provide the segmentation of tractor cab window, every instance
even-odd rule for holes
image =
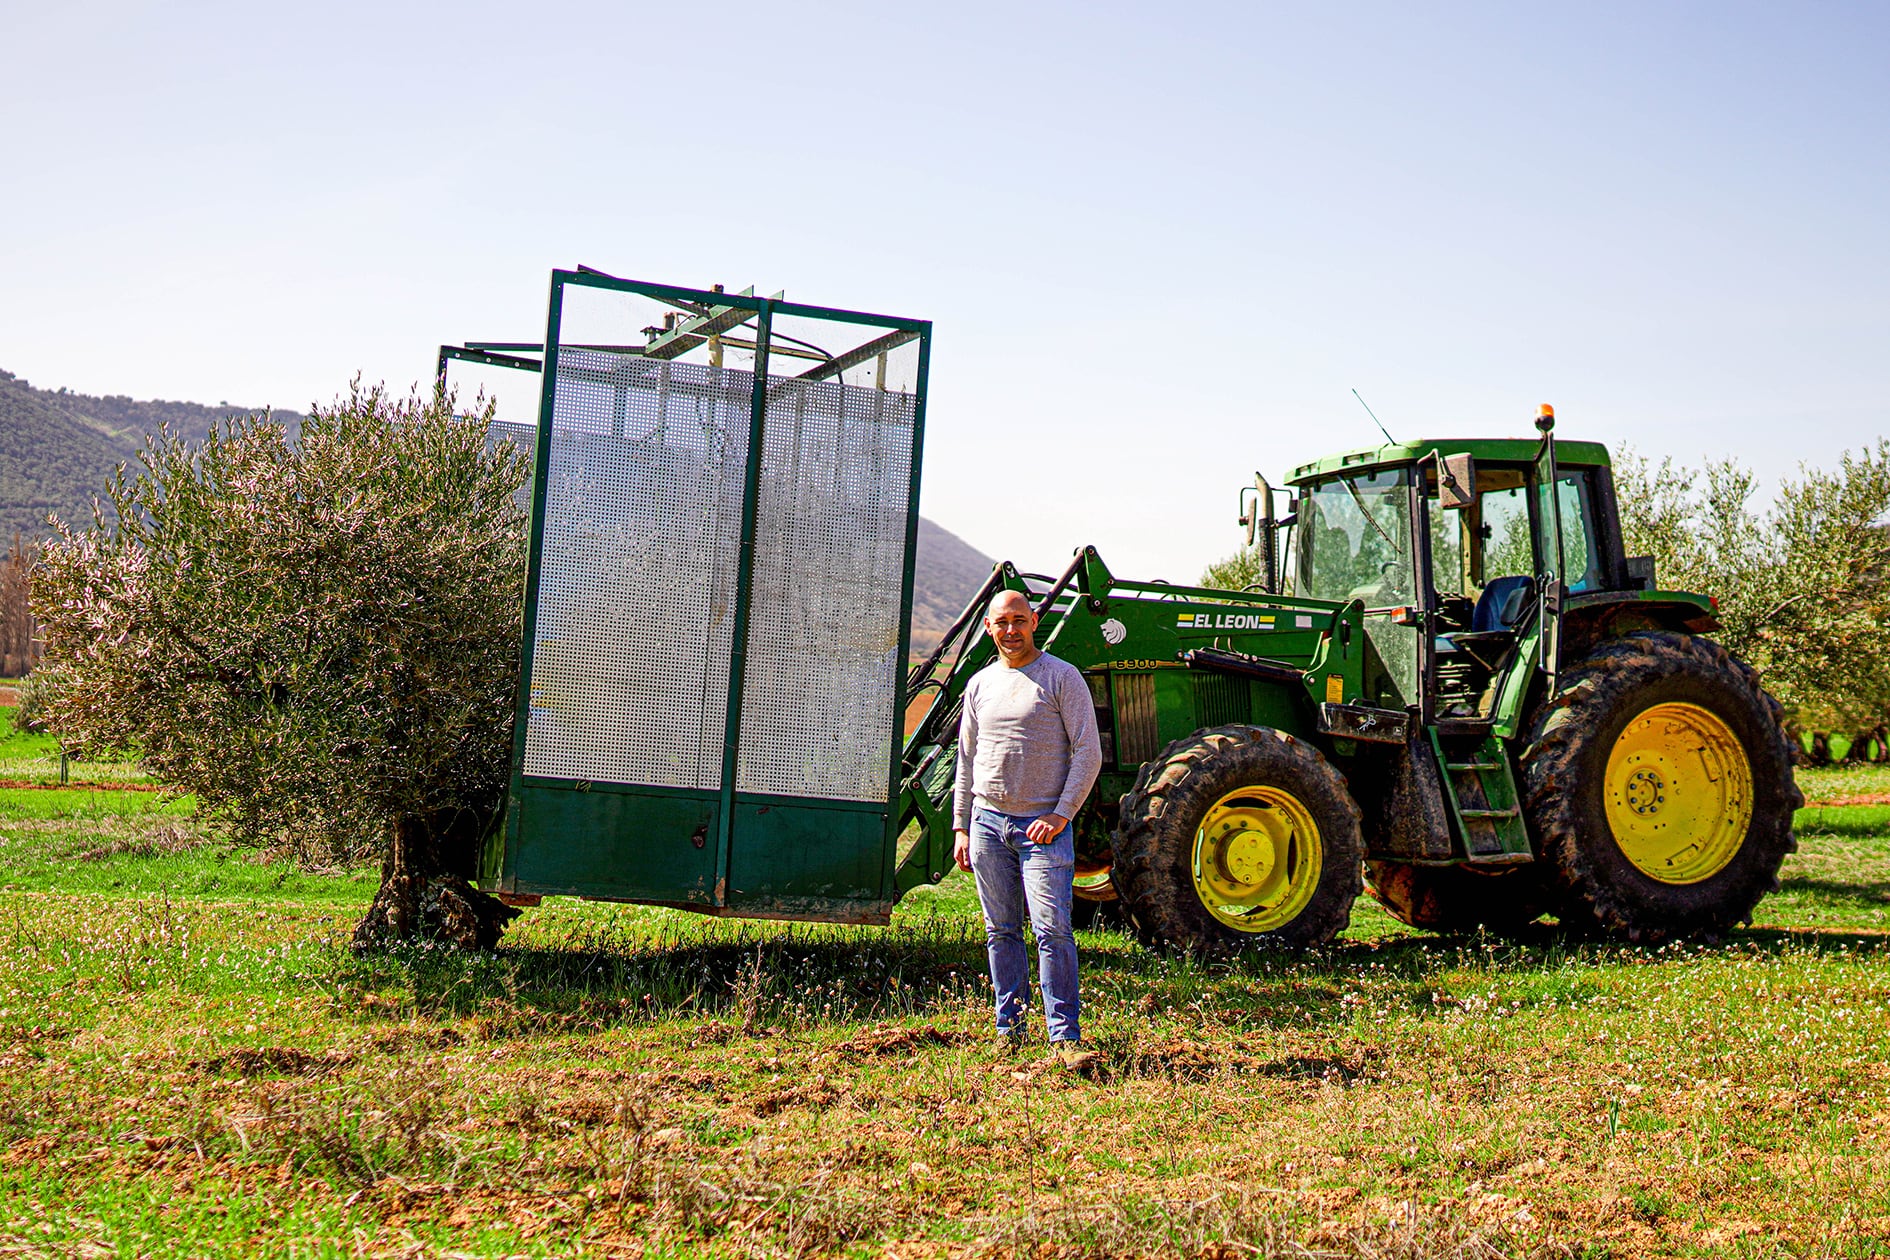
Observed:
[[[1474,597],[1492,581],[1501,577],[1534,576],[1537,571],[1534,557],[1528,496],[1521,469],[1479,469],[1479,496],[1471,531],[1474,535],[1469,563],[1472,574],[1472,589],[1464,592]]]
[[[1497,685],[1517,646],[1517,633],[1535,606],[1533,598],[1536,564],[1527,469],[1480,463],[1476,467],[1476,500],[1460,510],[1445,510],[1437,497],[1427,497],[1432,579],[1438,632],[1433,640],[1430,683],[1436,714],[1453,719],[1489,718],[1496,697]]]
[[[1448,629],[1469,629],[1475,605],[1491,583],[1504,578],[1530,578],[1536,573],[1524,470],[1479,464],[1477,471],[1478,500],[1466,510],[1446,510],[1436,496],[1427,494],[1432,586],[1443,626]]]
[[[1445,511],[1435,497],[1428,499],[1432,560],[1432,586],[1443,602],[1455,595],[1474,603],[1490,584],[1504,578],[1533,577],[1541,570],[1534,553],[1526,469],[1482,464],[1477,468],[1477,504],[1462,512]],[[1563,577],[1571,593],[1603,588],[1604,578],[1593,513],[1592,477],[1588,469],[1565,470],[1558,478],[1557,495],[1563,551]]]
[[[1564,581],[1570,593],[1604,589],[1606,584],[1597,538],[1593,509],[1592,472],[1586,469],[1565,471],[1558,469],[1557,495],[1564,560]]]
[[[1418,694],[1417,630],[1392,620],[1391,610],[1415,602],[1416,571],[1412,556],[1408,469],[1387,469],[1340,478],[1308,488],[1298,508],[1298,592],[1317,599],[1363,602],[1367,610],[1364,628],[1377,662],[1367,663],[1366,694],[1377,704],[1397,709],[1415,701]]]
[[[1332,480],[1308,489],[1301,502],[1298,526],[1299,594],[1336,601],[1362,600],[1368,609],[1389,607],[1408,602],[1413,598],[1413,568],[1410,556],[1409,505],[1405,469],[1390,469]]]

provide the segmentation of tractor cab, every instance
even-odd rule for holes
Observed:
[[[1572,595],[1626,588],[1627,580],[1605,448],[1589,441],[1556,444],[1546,430],[1541,440],[1432,439],[1351,452],[1297,468],[1291,482],[1299,494],[1288,563],[1295,595],[1362,603],[1371,655],[1365,687],[1370,704],[1415,712],[1424,724],[1461,733],[1511,732],[1534,666],[1553,674],[1557,665],[1559,612]]]

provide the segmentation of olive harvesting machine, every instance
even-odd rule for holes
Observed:
[[[442,347],[439,370],[523,374],[538,402],[536,426],[512,431],[533,453],[524,644],[508,808],[480,856],[479,884],[514,904],[553,894],[667,905],[720,915],[884,924],[902,894],[951,870],[951,798],[962,691],[995,656],[980,615],[998,589],[1026,591],[1040,615],[1037,644],[1083,671],[1097,711],[1105,765],[1074,825],[1081,905],[1112,907],[1146,944],[1216,955],[1246,946],[1314,946],[1342,930],[1365,883],[1394,917],[1421,928],[1516,930],[1543,915],[1641,940],[1718,933],[1748,919],[1791,848],[1796,792],[1779,709],[1751,670],[1710,639],[1716,606],[1708,596],[1657,589],[1650,562],[1625,555],[1606,450],[1594,442],[1558,441],[1546,406],[1529,438],[1393,442],[1296,467],[1282,496],[1261,477],[1240,495],[1255,580],[1239,591],[1124,579],[1087,547],[1054,577],[1000,564],[928,656],[908,656],[931,324],[739,294],[627,281],[585,269],[554,272],[545,341]]]

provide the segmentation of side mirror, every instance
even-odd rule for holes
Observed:
[[[1443,458],[1440,463],[1438,487],[1440,506],[1448,510],[1460,510],[1474,506],[1477,497],[1474,458],[1466,453]]]
[[[1254,485],[1242,488],[1239,495],[1240,516],[1237,523],[1245,529],[1245,546],[1252,548],[1260,536],[1269,532],[1278,525],[1275,515],[1275,504],[1272,488],[1264,476],[1256,471]],[[1249,495],[1254,497],[1249,507]]]

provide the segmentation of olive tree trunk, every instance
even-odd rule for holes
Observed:
[[[520,911],[473,887],[468,878],[482,829],[479,815],[465,810],[396,818],[383,860],[381,887],[354,933],[353,946],[357,952],[371,952],[399,944],[437,943],[484,951],[496,946],[506,926]]]

